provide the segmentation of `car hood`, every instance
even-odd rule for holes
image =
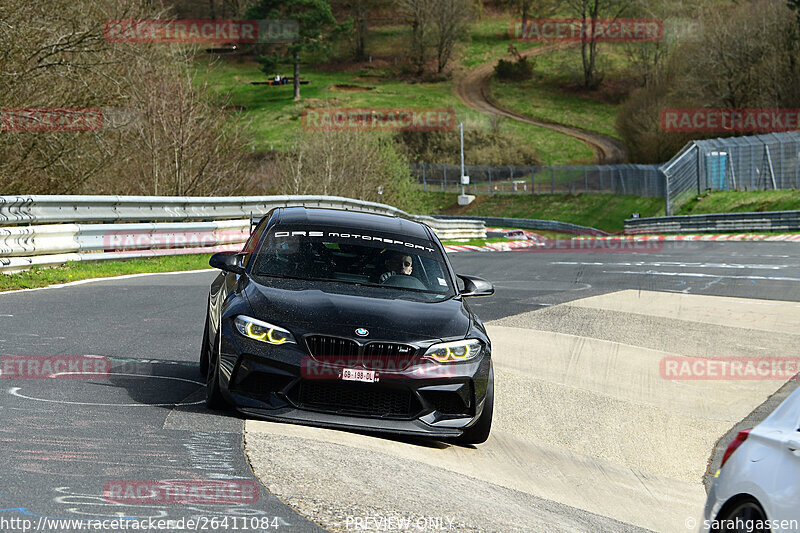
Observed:
[[[245,292],[254,317],[288,329],[298,336],[310,333],[356,338],[355,328],[365,328],[370,333],[362,340],[379,340],[401,342],[414,342],[461,337],[465,336],[471,325],[471,317],[460,298],[431,303],[340,294],[319,289],[293,290],[265,286],[251,281]]]

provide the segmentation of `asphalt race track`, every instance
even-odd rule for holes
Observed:
[[[458,253],[451,256],[457,271],[482,276],[496,283],[496,296],[471,302],[490,329],[498,383],[495,425],[489,442],[475,448],[253,421],[206,411],[197,365],[205,301],[213,272],[152,275],[90,282],[49,289],[0,294],[0,355],[92,355],[109,357],[113,369],[106,379],[17,379],[5,372],[2,377],[0,519],[25,519],[158,518],[239,517],[253,531],[299,531],[376,529],[409,520],[417,530],[532,531],[634,531],[643,529],[682,531],[699,515],[704,497],[702,482],[718,440],[745,417],[757,418],[783,381],[675,381],[659,377],[659,361],[666,356],[744,355],[799,356],[800,328],[800,249],[796,243],[682,242],[641,253],[555,252]],[[104,487],[118,480],[184,480],[261,481],[258,500],[247,504],[114,504],[103,499]]]

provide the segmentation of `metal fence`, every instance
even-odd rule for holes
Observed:
[[[659,165],[637,165],[631,164],[601,165],[527,166],[510,165],[500,166],[471,165],[465,168],[471,182],[466,188],[467,193],[509,194],[598,193],[626,194],[647,197],[661,197],[665,199],[665,211],[668,216],[692,197],[706,190],[761,190],[800,189],[800,131],[750,136],[722,138],[691,141],[669,162]],[[425,190],[456,192],[461,190],[461,171],[458,165],[418,163],[412,166],[412,173]]]
[[[465,190],[470,193],[506,194],[511,193],[545,194],[564,193],[609,193],[653,197],[665,197],[664,179],[657,165],[620,164],[616,165],[517,166],[513,165],[497,166],[466,166],[466,172],[471,181]],[[412,173],[425,190],[454,192],[461,190],[460,166],[440,164],[419,163],[412,166]]]
[[[800,132],[790,132],[741,137],[722,138],[693,141],[689,143],[670,161],[659,167],[666,177],[667,189],[665,199],[666,215],[672,215],[674,211],[694,196],[706,190],[771,190],[800,188]]]

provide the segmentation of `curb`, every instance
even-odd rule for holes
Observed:
[[[564,241],[577,240],[597,240],[615,242],[678,242],[689,241],[696,242],[700,241],[709,242],[800,242],[800,234],[769,235],[761,234],[717,234],[711,235],[704,234],[700,235],[639,235],[594,237],[588,236],[577,236],[571,239],[564,239]],[[473,251],[486,252],[512,251],[518,249],[545,246],[548,240],[537,234],[530,232],[524,232],[528,240],[510,241],[506,243],[488,243],[484,246],[466,245],[448,245],[443,248],[449,253]],[[498,231],[508,231],[501,228],[487,228],[487,230]]]

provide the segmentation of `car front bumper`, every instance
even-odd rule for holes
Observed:
[[[227,400],[238,410],[247,415],[268,420],[343,429],[362,430],[443,438],[457,437],[480,418],[486,398],[491,360],[488,345],[480,356],[467,362],[440,364],[415,357],[414,363],[404,368],[376,371],[376,382],[370,383],[342,380],[341,369],[348,367],[347,361],[336,360],[320,362],[306,351],[303,343],[272,346],[245,338],[228,328],[223,328],[220,363],[220,388]]]

